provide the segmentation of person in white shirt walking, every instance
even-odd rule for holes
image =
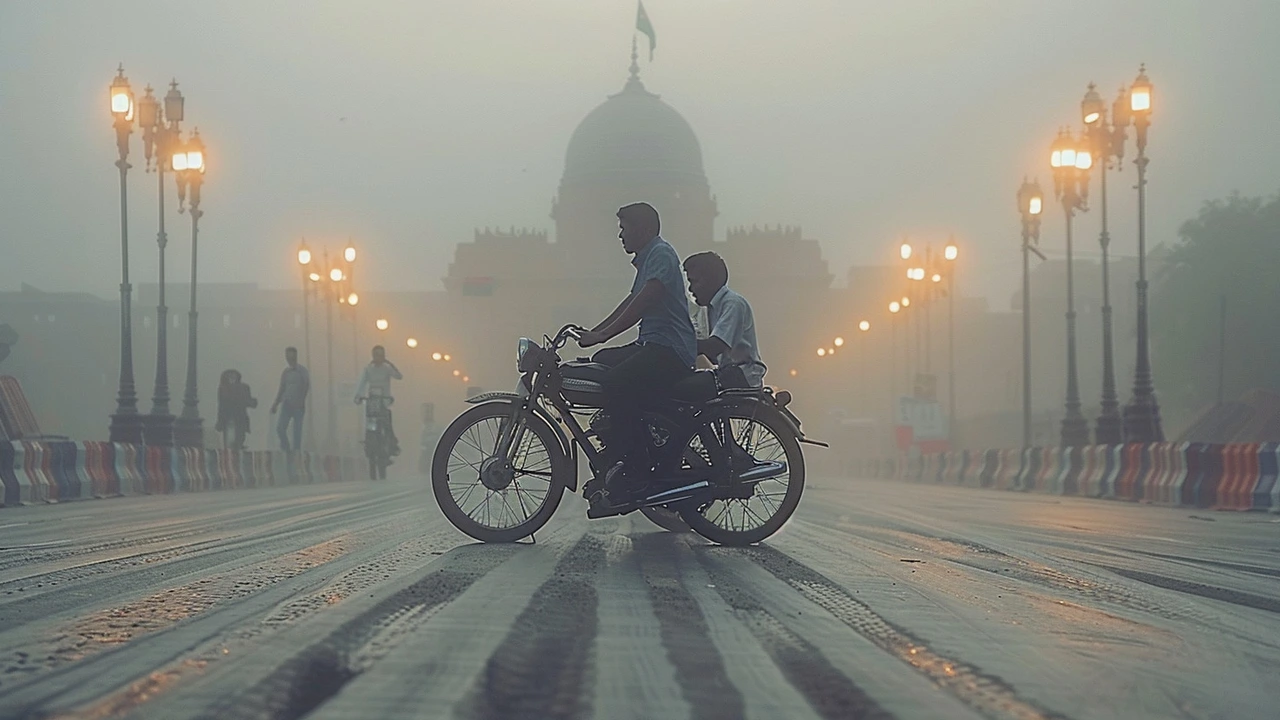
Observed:
[[[367,397],[377,396],[392,397],[390,381],[403,379],[403,375],[393,363],[386,358],[385,348],[379,344],[372,349],[372,362],[366,366],[362,372],[356,392],[355,402],[359,404]],[[387,409],[387,429],[391,439],[391,456],[399,455],[400,450],[391,419],[391,411]]]

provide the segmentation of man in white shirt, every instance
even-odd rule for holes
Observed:
[[[683,265],[689,284],[689,289],[698,305],[706,308],[710,336],[697,342],[698,353],[714,363],[722,380],[737,373],[731,369],[740,370],[747,386],[761,388],[767,368],[761,360],[751,306],[743,297],[728,287],[728,269],[723,259],[715,252],[704,252],[687,257]]]
[[[355,402],[360,404],[366,397],[375,396],[392,397],[391,388],[391,381],[403,379],[402,374],[394,364],[386,359],[384,346],[379,345],[372,348],[372,362],[364,368],[357,388]],[[388,432],[391,438],[391,455],[399,455],[398,441],[394,432],[391,420],[391,413],[388,408],[387,413]]]

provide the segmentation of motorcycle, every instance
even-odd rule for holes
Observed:
[[[558,507],[564,491],[578,492],[579,453],[585,457],[594,477],[582,489],[585,497],[604,474],[602,455],[610,437],[610,421],[602,409],[604,389],[600,382],[608,367],[583,358],[563,362],[558,354],[569,340],[578,338],[585,328],[569,324],[540,344],[521,337],[515,356],[519,378],[515,392],[485,392],[466,401],[475,406],[461,413],[442,434],[431,463],[432,491],[444,515],[462,532],[482,542],[512,542],[528,537],[545,525]],[[791,393],[767,388],[721,389],[711,371],[698,371],[672,388],[669,397],[654,398],[642,416],[644,446],[651,462],[651,478],[636,508],[670,529],[688,528],[719,545],[755,544],[777,532],[795,511],[804,489],[805,467],[801,444],[827,445],[804,437],[798,418],[788,409]]]
[[[387,467],[391,464],[391,436],[389,430],[389,407],[395,400],[390,396],[372,395],[361,400],[365,406],[365,435],[364,444],[365,454],[368,460],[369,474],[371,480],[385,479]]]

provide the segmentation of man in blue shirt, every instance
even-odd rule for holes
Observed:
[[[692,372],[696,354],[696,338],[689,314],[679,258],[673,247],[661,237],[659,213],[648,203],[634,203],[617,210],[623,249],[634,256],[636,276],[630,293],[607,318],[582,335],[578,342],[584,348],[604,343],[640,323],[638,342],[597,352],[595,360],[612,367],[602,380],[605,388],[605,407],[611,418],[613,430],[605,460],[605,480],[587,494],[591,505],[588,516],[593,518],[622,513],[633,508],[630,490],[641,487],[652,464],[639,440],[643,429],[640,422],[641,402],[645,397],[663,393]]]

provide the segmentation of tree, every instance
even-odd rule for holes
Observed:
[[[1269,198],[1247,198],[1234,194],[1225,199],[1206,202],[1195,219],[1184,222],[1162,272],[1153,279],[1150,316],[1153,365],[1158,395],[1169,416],[1188,416],[1217,401],[1221,297],[1226,297],[1227,308],[1224,399],[1230,400],[1250,388],[1280,388],[1280,196]]]

